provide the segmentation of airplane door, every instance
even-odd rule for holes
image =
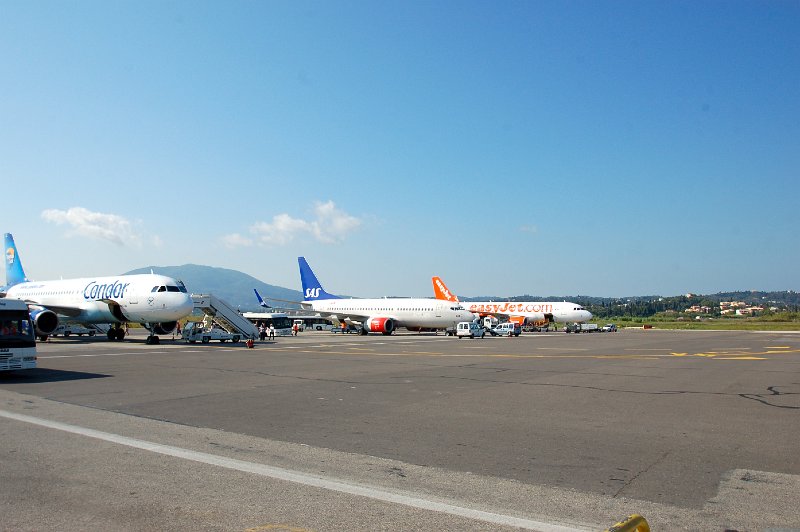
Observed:
[[[439,303],[438,302],[435,306],[435,316],[438,317],[442,317],[443,308],[443,304]]]

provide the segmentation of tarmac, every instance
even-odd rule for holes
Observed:
[[[403,332],[390,336],[360,336],[311,331],[246,348],[243,344],[189,344],[163,337],[161,345],[145,345],[143,332],[134,329],[131,339],[116,343],[103,338],[59,338],[38,345],[39,369],[0,375],[0,507],[7,530],[427,530],[603,530],[630,514],[643,514],[653,530],[800,530],[797,496],[800,492],[800,333],[627,330],[616,333],[524,333],[518,338],[467,339]]]

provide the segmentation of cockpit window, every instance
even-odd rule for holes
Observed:
[[[159,286],[158,288],[158,292],[165,292],[166,290],[166,286]]]
[[[151,289],[151,292],[157,292],[159,288],[160,287],[156,286]]]
[[[183,293],[187,293],[187,290],[183,282],[181,281],[177,281],[177,284],[179,291]]]
[[[179,288],[177,286],[167,285],[167,287],[166,287],[168,292],[180,292]]]

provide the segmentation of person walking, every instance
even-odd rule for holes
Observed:
[[[269,339],[274,341],[275,339],[275,329],[274,324],[270,324],[269,329]]]

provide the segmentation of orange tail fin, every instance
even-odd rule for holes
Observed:
[[[435,298],[441,300],[445,300],[453,302],[458,302],[458,298],[453,294],[450,291],[444,283],[438,276],[433,276],[432,280]]]

